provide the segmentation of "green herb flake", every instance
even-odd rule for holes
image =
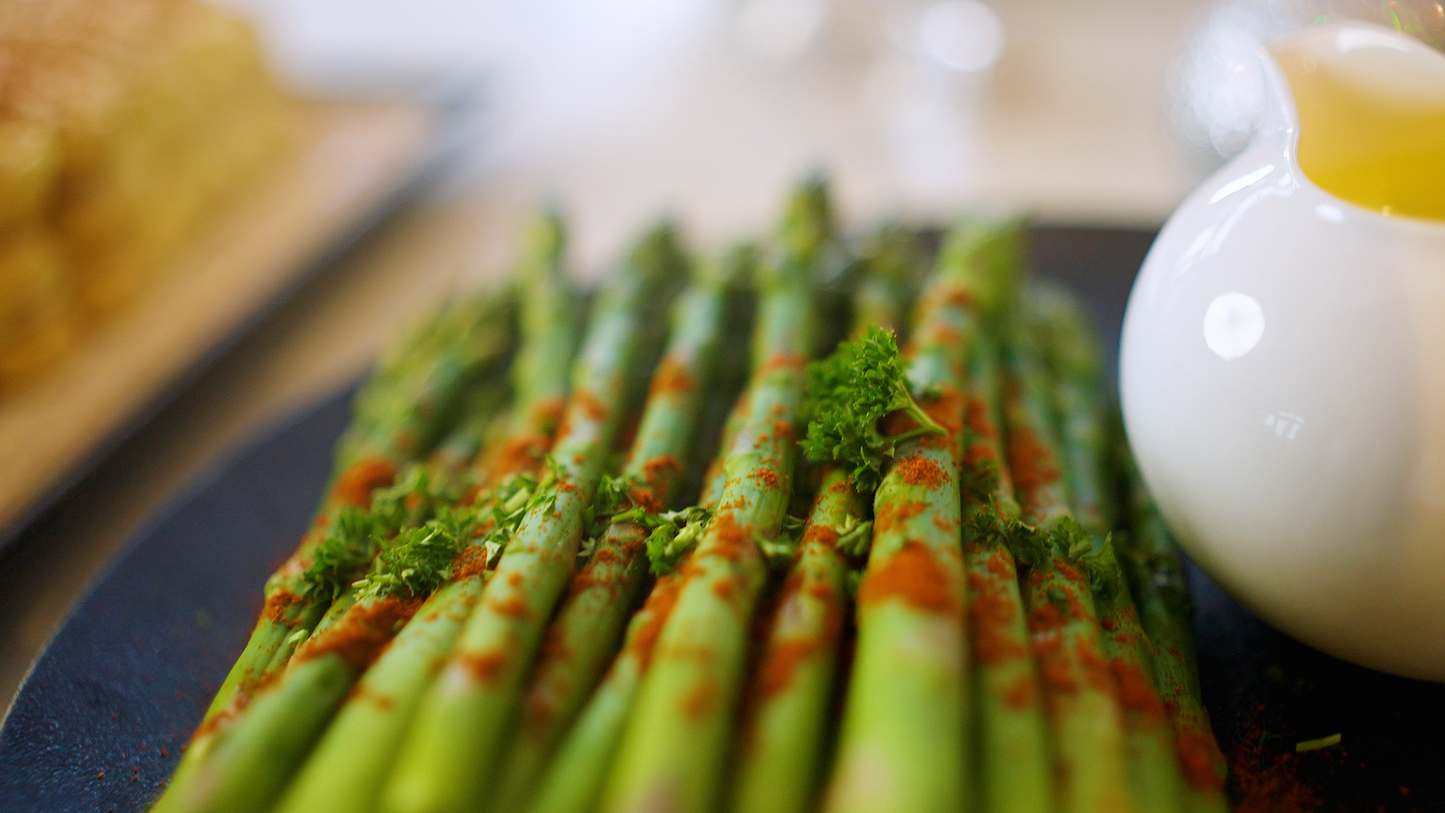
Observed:
[[[404,530],[389,544],[381,548],[369,573],[352,585],[359,589],[359,598],[394,596],[418,598],[427,596],[450,577],[457,556],[473,537],[477,526],[477,513],[469,509],[442,509],[437,516],[420,526]]]
[[[641,525],[648,533],[644,545],[652,574],[659,576],[672,572],[700,541],[703,530],[714,512],[710,509],[696,506],[674,511],[652,512],[633,504],[629,495],[633,488],[647,488],[642,477],[604,475],[599,482],[588,519],[589,536],[579,548],[579,564],[591,556],[601,535],[613,524],[631,522]]]
[[[850,513],[846,519],[843,527],[834,529],[838,534],[836,548],[843,552],[855,569],[861,569],[867,559],[871,549],[873,525],[871,521],[861,521]]]
[[[478,497],[475,505],[486,506],[476,524],[481,537],[474,543],[484,548],[487,556],[486,567],[490,569],[496,566],[511,539],[515,536],[526,516],[534,510],[551,511],[557,499],[560,465],[548,455],[540,478],[526,473],[517,473],[509,476],[490,491]]]
[[[1317,739],[1302,741],[1295,744],[1295,753],[1303,753],[1311,751],[1319,750],[1339,744],[1342,738],[1341,733],[1337,733]]]
[[[323,596],[326,601],[332,601],[355,579],[362,573],[372,560],[379,544],[376,518],[369,512],[351,506],[340,510],[324,538],[314,550],[311,563],[301,577],[309,594]]]
[[[617,521],[631,520],[638,522],[650,530],[645,545],[651,571],[656,577],[673,572],[701,540],[703,532],[713,513],[711,509],[700,507],[692,507],[676,511],[649,513],[639,508],[617,515]]]

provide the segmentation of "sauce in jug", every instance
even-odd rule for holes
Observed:
[[[1304,173],[1321,189],[1341,199],[1385,215],[1445,220],[1445,56],[1421,43],[1383,30],[1329,27],[1305,33],[1271,49],[1293,92],[1300,126],[1297,159]]]

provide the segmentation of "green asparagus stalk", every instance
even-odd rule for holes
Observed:
[[[423,333],[425,339],[397,365],[406,368],[382,378],[393,381],[396,389],[364,397],[366,409],[376,413],[370,428],[343,447],[342,460],[350,460],[329,487],[316,519],[295,553],[266,581],[266,606],[248,645],[212,703],[202,728],[216,721],[234,704],[243,705],[250,691],[272,673],[257,664],[281,665],[325,611],[330,601],[305,592],[305,576],[313,551],[324,539],[338,512],[345,507],[366,508],[371,490],[391,483],[400,467],[428,449],[441,430],[440,419],[478,369],[495,360],[509,343],[511,297],[488,292],[449,304]]]
[[[482,597],[460,634],[457,649],[424,695],[381,798],[382,809],[408,813],[473,810],[486,802],[488,782],[496,768],[504,728],[537,648],[544,625],[567,583],[580,543],[587,510],[619,426],[629,372],[639,352],[651,299],[658,300],[682,263],[671,228],[660,228],[649,234],[631,254],[620,275],[600,297],[574,375],[574,387],[554,450],[556,484],[551,500],[532,509],[508,545]]]
[[[528,286],[522,357],[528,364],[552,364],[547,375],[513,370],[518,394],[510,436],[492,442],[493,453],[478,456],[476,478],[499,484],[469,497],[478,508],[486,533],[459,556],[449,582],[432,595],[351,692],[278,805],[279,810],[314,811],[359,811],[372,809],[403,736],[423,693],[450,651],[463,622],[481,594],[497,556],[496,548],[508,539],[536,488],[535,476],[556,432],[558,407],[566,391],[565,361],[572,351],[572,296],[558,267],[523,267],[520,283]],[[443,448],[463,448],[489,432],[465,423]],[[465,452],[452,452],[459,462]]]
[[[852,295],[852,332],[856,334],[869,325],[890,329],[901,336],[906,328],[903,317],[927,268],[926,252],[916,232],[899,223],[887,223],[881,227],[862,251],[860,262],[862,271]]]
[[[339,566],[329,579],[315,580],[317,552],[336,542],[344,517],[334,506],[322,514],[298,552],[268,583],[268,607],[229,680],[241,675],[240,690],[222,705],[223,687],[155,810],[184,809],[176,800],[190,796],[186,788],[226,728],[247,707],[253,686],[264,676],[275,674],[285,667],[297,645],[309,635],[336,591],[316,588],[317,581],[345,584],[352,576]],[[418,430],[417,417],[439,411],[435,406],[463,358],[451,345],[466,337],[467,320],[497,326],[497,316],[484,307],[486,300],[479,298],[460,306],[450,306],[395,350],[383,355],[376,375],[358,397],[358,420],[339,445],[338,460],[376,460],[374,449],[412,447]],[[572,351],[569,337],[573,332],[572,295],[561,269],[561,224],[551,216],[540,218],[529,231],[527,255],[522,264],[524,282],[523,353],[535,363],[565,364]],[[519,406],[558,400],[565,391],[565,375],[533,376],[525,387],[513,374]],[[352,597],[348,591],[332,617],[338,617]],[[538,318],[538,314],[555,313],[554,323]],[[320,543],[311,538],[324,531]],[[365,568],[366,557],[355,563]]]
[[[802,811],[812,801],[822,776],[822,747],[838,662],[846,609],[850,566],[848,550],[865,550],[872,532],[865,505],[871,494],[858,494],[847,469],[827,466],[767,631],[759,671],[753,676],[748,694],[749,714],[742,729],[740,762],[733,783],[731,808],[738,811]],[[864,272],[853,297],[854,334],[864,333],[869,326],[896,330],[905,310],[910,278],[921,258],[915,234],[900,228],[885,226],[863,257]]]
[[[334,536],[316,550],[316,564],[308,570],[308,590],[338,596],[286,670],[258,690],[255,698],[218,741],[210,758],[198,769],[188,790],[168,796],[178,810],[245,810],[268,805],[354,681],[432,590],[450,575],[471,565],[458,556],[480,528],[475,509],[452,510],[457,492],[447,486],[433,487],[424,468],[414,466],[397,486],[376,493],[370,513],[343,515],[337,525],[356,548],[333,549]],[[349,585],[349,558],[370,559],[376,557],[364,578]]]
[[[621,649],[558,749],[551,763],[539,778],[528,810],[532,813],[588,813],[595,809],[643,675],[650,664],[651,655],[661,629],[676,602],[681,579],[674,571],[659,576],[642,608],[629,622]],[[723,462],[744,421],[740,419],[724,428],[721,447],[705,481],[699,505],[708,511],[715,509],[724,481]],[[732,415],[745,414],[746,394],[739,398]]]
[[[523,696],[521,719],[500,776],[497,811],[520,810],[534,789],[539,776],[607,665],[649,569],[643,547],[650,530],[641,521],[620,518],[612,522],[596,544],[585,567],[573,580],[571,592],[546,634],[540,660]],[[682,461],[688,451],[704,393],[711,385],[722,338],[727,300],[732,282],[751,271],[752,250],[735,250],[704,267],[698,282],[681,296],[674,313],[673,332],[653,379],[645,410],[621,480],[630,487],[621,517],[632,505],[655,513],[673,501],[684,473]]]
[[[497,415],[508,404],[505,398],[498,399],[496,388],[476,387],[463,397],[462,420],[435,448],[430,461],[437,475],[457,479],[473,478],[478,492],[484,484],[496,485],[515,472],[535,475],[555,438],[568,386],[566,371],[578,338],[578,298],[568,278],[562,256],[562,223],[554,213],[533,219],[523,238],[529,246],[516,269],[512,287],[520,289],[521,345],[514,364],[506,371],[512,390],[501,395],[513,395],[507,416]]]
[[[618,746],[639,685],[648,669],[658,637],[676,602],[682,579],[675,573],[658,578],[643,606],[630,621],[621,650],[558,750],[553,762],[542,776],[528,809],[530,813],[589,813],[595,809]]]
[[[687,456],[690,461],[707,461],[702,467],[689,466],[686,478],[680,488],[680,503],[704,504],[700,497],[711,475],[721,470],[722,451],[728,447],[730,439],[726,432],[737,425],[732,419],[738,411],[738,400],[746,389],[750,364],[750,347],[746,338],[752,333],[757,301],[756,285],[750,279],[746,284],[738,286],[729,298],[727,323],[723,332],[725,340],[719,354],[714,388],[704,400],[698,421],[698,430]]]
[[[448,304],[440,315],[428,320],[399,350],[382,358],[376,380],[358,395],[356,424],[339,445],[338,462],[346,462],[346,470],[332,482],[316,520],[295,553],[266,583],[266,607],[250,642],[227,681],[243,694],[239,701],[243,706],[248,689],[268,677],[270,670],[284,665],[295,648],[326,610],[326,603],[305,594],[302,581],[312,553],[341,506],[365,507],[368,490],[390,483],[401,466],[428,450],[438,438],[445,417],[477,367],[497,358],[499,331],[510,330],[513,297],[509,290],[501,297],[492,291]],[[559,223],[548,217],[535,231],[541,235],[530,242],[526,264],[559,264],[562,242]],[[207,722],[225,712],[232,699],[224,684],[208,712]]]
[[[487,353],[488,334],[501,330],[512,331],[517,302],[513,288],[485,289],[469,296],[449,298],[437,312],[425,313],[396,340],[384,346],[371,375],[354,398],[352,420],[335,449],[335,470],[342,471],[357,460],[375,456],[406,463],[417,458],[439,440],[452,420],[466,413],[469,389],[463,386],[474,377],[471,371],[479,364],[502,371],[506,368],[507,357],[477,358],[476,352]]]
[[[479,597],[490,573],[486,567],[495,560],[497,548],[510,536],[532,502],[542,498],[536,479],[516,474],[502,487],[483,496],[473,514],[477,527],[468,543],[453,559],[445,584],[434,592],[390,643],[383,633],[366,642],[346,641],[346,652],[352,661],[365,654],[377,658],[358,684],[348,692],[342,706],[276,808],[280,810],[339,811],[370,810],[416,704],[448,652],[466,616]],[[324,646],[333,634],[329,628],[312,636],[283,680],[283,686],[295,672],[325,668],[340,670],[343,666],[325,655],[303,659],[309,647]],[[312,706],[336,700],[313,694],[307,700]],[[271,764],[278,761],[273,748],[265,757]],[[368,607],[365,597],[358,606]]]
[[[1185,780],[1185,808],[1196,813],[1222,813],[1230,808],[1223,791],[1227,765],[1217,745],[1200,694],[1193,638],[1193,610],[1176,546],[1120,434],[1118,454],[1125,471],[1129,493],[1129,532],[1117,549],[1121,565],[1137,604],[1143,630],[1152,646],[1154,676],[1174,733],[1174,743]]]
[[[511,369],[515,397],[506,441],[478,457],[476,476],[483,486],[497,487],[511,474],[537,472],[555,440],[570,382],[567,375],[578,344],[580,316],[578,298],[566,272],[563,254],[565,236],[560,219],[554,214],[534,219],[525,235],[526,248],[516,272],[515,283],[522,290],[520,324],[523,340]]]
[[[965,339],[975,319],[967,294],[943,255],[918,305],[906,382],[925,412],[945,433],[915,436],[898,444],[874,499],[873,536],[869,560],[857,594],[858,637],[839,739],[837,758],[825,793],[825,811],[905,811],[958,810],[966,804],[968,765],[966,753],[967,646],[965,624],[965,578],[960,538],[961,508],[958,470],[963,444]],[[868,469],[854,468],[857,483]],[[811,444],[817,422],[809,425]]]
[[[462,484],[471,478],[469,470],[490,439],[494,439],[507,422],[506,411],[511,394],[502,376],[478,381],[463,398],[462,419],[436,446],[427,460],[431,476],[441,482]]]
[[[556,752],[555,758],[539,778],[528,810],[532,813],[588,813],[595,810],[643,675],[647,672],[655,642],[676,600],[682,578],[674,572],[666,572],[657,578],[642,608],[629,622],[621,649]],[[746,392],[738,397],[722,433],[719,449],[707,472],[698,505],[709,512],[715,510],[725,482],[724,466],[729,449],[746,422]]]
[[[1032,652],[1018,580],[1018,566],[1007,544],[1007,524],[1019,516],[1010,475],[1004,460],[997,347],[989,334],[978,336],[969,366],[968,445],[965,456],[966,475],[972,487],[965,490],[968,516],[964,546],[968,577],[969,613],[973,660],[976,671],[977,736],[981,810],[1014,813],[1051,810],[1054,796],[1051,755],[1041,687]]]
[[[259,690],[250,705],[215,746],[214,753],[198,770],[186,793],[175,798],[178,809],[205,811],[242,811],[268,808],[356,680],[449,572],[478,527],[476,517],[470,509],[456,512],[443,508],[424,524],[399,531],[396,538],[385,543],[359,589],[346,600],[335,602],[317,631],[299,648],[293,661],[271,684]],[[407,502],[416,500],[418,491],[402,496]]]
[[[1052,286],[1036,285],[1028,302],[1055,380],[1055,402],[1060,416],[1066,473],[1074,515],[1096,543],[1087,563],[1101,630],[1101,648],[1115,679],[1127,740],[1130,774],[1140,808],[1152,811],[1180,810],[1183,802],[1184,780],[1174,750],[1174,739],[1153,675],[1151,649],[1108,537],[1118,505],[1106,472],[1108,445],[1101,380],[1101,355],[1096,335],[1078,303],[1067,293]]]
[[[759,671],[752,680],[749,700],[754,706],[743,728],[741,765],[733,787],[731,808],[740,811],[785,811],[806,809],[820,780],[821,751],[843,629],[849,566],[839,545],[866,546],[871,529],[865,518],[865,504],[853,488],[848,471],[832,466],[825,475],[800,543],[799,552],[784,584],[773,623],[767,635]]]
[[[1060,442],[1054,429],[1049,380],[1029,333],[1019,330],[1009,348],[1005,408],[1009,464],[1026,528],[1014,535],[1016,555],[1027,567],[1023,582],[1023,596],[1055,746],[1057,807],[1064,811],[1136,811],[1128,774],[1125,735],[1114,680],[1103,654],[1098,620],[1083,559],[1094,550],[1093,541],[1070,513]]]
[[[155,809],[162,811],[185,790],[223,732],[247,704],[257,686],[285,665],[295,647],[319,620],[331,596],[306,595],[306,573],[316,548],[332,535],[344,511],[368,508],[372,490],[391,483],[401,466],[432,444],[442,419],[467,384],[499,360],[510,346],[511,294],[490,291],[449,304],[380,361],[377,372],[357,396],[355,424],[337,448],[337,471],[298,550],[267,582],[265,608],[247,644],[216,695]]]
[[[744,428],[749,414],[749,404],[748,393],[745,388],[735,401],[722,429],[718,453],[708,467],[704,475],[703,482],[698,501],[699,506],[715,507],[721,498],[723,486],[727,480],[725,470],[729,450]]]
[[[815,334],[809,274],[832,230],[826,195],[821,184],[808,184],[793,198],[779,236],[784,255],[765,270],[754,346],[754,371],[747,398],[747,418],[728,451],[726,477],[717,511],[684,569],[679,596],[661,632],[636,697],[603,796],[603,811],[663,810],[698,811],[709,810],[718,791],[745,661],[753,609],[767,574],[758,541],[777,538],[787,506],[796,453],[793,425],[802,395],[803,369]]]
[[[485,570],[450,582],[431,595],[354,687],[299,772],[283,794],[275,810],[314,813],[371,810],[395,754],[396,749],[420,697],[453,644],[464,621],[481,594],[490,572]]]
[[[498,433],[469,418],[441,448],[455,460],[443,469],[455,468],[484,435],[499,434],[475,459],[473,477],[491,487],[467,495],[464,502],[475,505],[488,533],[462,553],[448,582],[434,594],[354,688],[280,802],[282,809],[347,811],[371,809],[416,706],[454,642],[458,629],[474,605],[507,534],[503,527],[512,528],[535,487],[535,476],[553,442],[568,384],[566,369],[576,344],[576,300],[560,259],[561,223],[552,215],[534,220],[526,236],[531,247],[517,271],[516,284],[524,291],[522,315],[523,343],[511,375],[516,397],[506,432]]]
[[[1088,562],[1089,572],[1102,631],[1102,651],[1114,676],[1125,727],[1131,780],[1141,809],[1152,811],[1183,810],[1185,792],[1184,779],[1174,746],[1174,736],[1158,691],[1152,665],[1152,647],[1145,634],[1111,546],[1107,541]]]
[[[1051,810],[1053,796],[1052,764],[1042,694],[1032,653],[1017,576],[1017,564],[1007,544],[1008,527],[1019,515],[1003,445],[1000,372],[994,330],[984,328],[973,335],[968,368],[967,437],[963,467],[965,511],[964,546],[976,717],[973,733],[981,810],[1020,813]],[[986,328],[996,323],[1013,297],[1013,287],[1021,266],[1023,221],[988,224],[964,222],[949,233],[944,249]]]

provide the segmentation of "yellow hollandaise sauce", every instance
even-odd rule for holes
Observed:
[[[1390,216],[1445,220],[1445,54],[1383,28],[1329,28],[1305,33],[1271,49],[1293,92],[1299,120],[1298,162],[1308,178],[1325,191],[1345,201]]]

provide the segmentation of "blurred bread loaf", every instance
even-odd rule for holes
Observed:
[[[269,77],[253,33],[245,22],[201,0],[0,0],[0,386],[21,378],[52,363],[86,326],[126,303],[162,267],[222,196],[247,180],[287,140],[288,102]]]

